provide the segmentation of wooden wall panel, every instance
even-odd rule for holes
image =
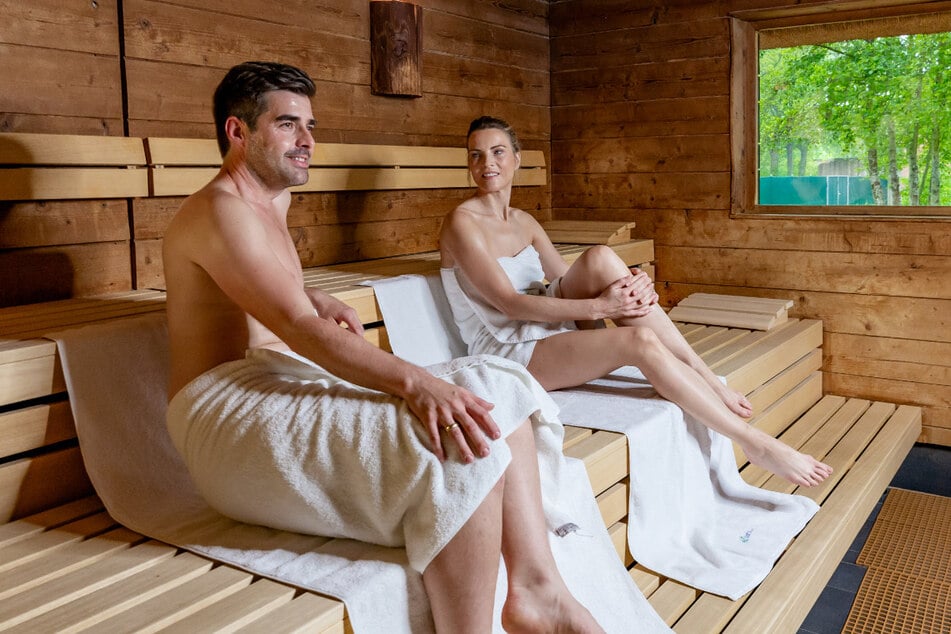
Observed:
[[[370,95],[369,10],[368,0],[290,0],[276,4],[253,0],[111,0],[67,5],[51,0],[26,3],[0,0],[0,84],[11,88],[0,92],[0,130],[137,136],[214,137],[210,101],[215,86],[229,66],[249,59],[273,59],[301,66],[316,80],[317,142],[441,145],[461,145],[470,119],[486,113],[506,117],[516,126],[526,149],[551,150],[548,0],[513,0],[502,4],[475,0],[424,0],[423,5],[423,97],[414,100]],[[160,236],[179,201],[86,201],[12,204],[0,209],[0,276],[5,282],[0,303],[7,305],[161,284]],[[296,197],[290,217],[305,265],[434,249],[440,218],[467,195],[465,189],[428,192],[313,194]],[[544,186],[515,199],[542,219],[550,218],[550,189]]]
[[[555,0],[550,8],[552,109],[552,216],[557,219],[636,220],[636,236],[654,239],[657,257],[656,276],[664,304],[669,306],[695,291],[793,298],[797,317],[822,319],[826,335],[824,366],[826,389],[853,396],[925,406],[923,441],[951,444],[950,387],[951,235],[945,222],[892,221],[833,218],[731,218],[729,212],[731,179],[729,73],[730,44],[728,14],[768,6],[780,11],[813,2],[738,0],[698,3],[685,0]]]
[[[4,88],[0,93],[0,131],[42,132],[49,131],[95,134],[122,134],[122,109],[116,0],[64,4],[55,0],[37,0],[28,3],[11,0],[0,0],[0,61],[0,83]]]
[[[123,200],[95,201],[0,202],[0,249],[46,246],[107,241],[128,240],[130,236],[128,217],[128,203]]]
[[[124,291],[132,289],[131,263],[132,259],[130,241],[121,241],[21,249],[0,250],[0,307]]]

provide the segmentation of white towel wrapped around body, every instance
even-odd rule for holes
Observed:
[[[84,327],[50,335],[57,340],[85,466],[98,495],[112,517],[132,530],[260,575],[343,599],[353,631],[363,634],[431,634],[434,629],[421,575],[408,562],[407,551],[350,539],[335,539],[269,528],[273,499],[251,513],[267,513],[265,525],[241,522],[216,513],[199,492],[165,426],[168,344],[164,315],[151,315]],[[547,536],[558,566],[570,589],[610,634],[670,632],[637,589],[621,563],[608,536],[580,461],[565,459],[560,451],[562,427],[549,417],[550,400],[533,398],[537,384],[526,385],[524,371],[511,372],[512,365],[499,358],[482,363],[470,359],[442,368],[448,378],[466,382],[478,390],[491,385],[502,391],[487,396],[497,405],[492,414],[518,411],[525,403],[507,407],[503,402],[509,394],[517,399],[534,394],[524,414],[503,414],[515,422],[536,411],[534,429],[547,507],[557,494],[557,513],[549,508],[548,520],[557,524],[556,513],[572,518],[579,528],[561,538],[550,530]],[[278,391],[300,389],[298,374],[316,375],[299,361],[279,354],[255,353],[266,367],[274,362],[276,374],[262,380]],[[452,530],[441,526],[439,538],[416,537],[416,567]],[[253,476],[259,461],[233,474],[251,496],[263,485]],[[494,634],[503,634],[499,618],[508,588],[501,570],[496,586]],[[309,510],[293,520],[309,531],[318,522],[335,523]],[[419,506],[414,500],[386,500],[382,508]],[[418,446],[411,425],[404,425],[405,444]],[[288,429],[287,423],[263,423],[276,435]],[[508,449],[495,444],[494,470]],[[303,502],[281,500],[280,507],[307,507]],[[226,397],[209,395],[204,404],[228,402]],[[301,474],[297,465],[283,463],[276,468]],[[410,461],[414,468],[436,475],[438,470]],[[390,454],[384,467],[409,457]],[[277,446],[287,448],[295,442],[277,440]],[[216,440],[196,441],[196,448]],[[410,537],[394,534],[393,541]],[[339,446],[326,448],[333,455]],[[359,492],[347,486],[354,498]],[[307,481],[305,490],[316,491]]]
[[[486,301],[460,268],[441,268],[442,291],[436,291],[446,298],[461,337],[468,347],[468,354],[490,354],[497,355],[528,366],[537,341],[562,332],[577,329],[573,322],[545,323],[512,320]],[[497,259],[517,291],[522,294],[560,296],[560,279],[547,286],[543,282],[539,254],[530,244],[513,257],[504,257]]]
[[[249,351],[245,359],[220,365],[187,384],[170,402],[167,417],[170,437],[183,457],[194,482],[209,504],[225,515],[246,522],[308,534],[356,539],[389,547],[405,546],[412,566],[420,572],[465,523],[501,477],[512,457],[504,439],[490,441],[491,455],[468,464],[452,459],[441,462],[429,448],[425,430],[403,400],[345,382],[300,356],[262,349]],[[557,409],[547,394],[522,367],[502,359],[483,356],[463,358],[429,368],[433,374],[482,395],[504,394],[491,414],[505,437],[531,415],[541,455],[558,455],[564,432],[556,417]],[[542,482],[557,482],[558,460],[544,460]],[[550,522],[554,529],[569,520],[565,518]],[[555,508],[546,495],[546,509]]]
[[[628,547],[635,560],[656,572],[702,590],[737,599],[763,581],[784,548],[818,510],[818,505],[804,496],[780,494],[749,485],[739,475],[730,440],[683,413],[677,405],[659,397],[637,368],[630,365],[582,386],[551,392],[564,423],[626,434],[628,442],[630,471],[628,534]],[[429,321],[445,331],[457,329],[452,317],[470,313],[470,323],[485,322],[484,330],[490,334],[489,317],[472,297],[458,297],[459,287],[447,286],[447,297],[440,297],[437,285],[421,283],[417,276],[402,276],[372,282],[394,353],[412,362],[420,355],[432,360],[444,360],[467,351],[444,344],[456,340],[454,335],[431,336],[430,332],[406,327],[420,310],[430,314]],[[536,251],[529,246],[519,254],[516,267],[511,257],[499,259],[505,273],[518,275],[512,284],[523,288],[526,276],[538,279],[543,275]],[[447,269],[443,269],[442,280],[447,281]],[[524,345],[498,342],[504,346]]]

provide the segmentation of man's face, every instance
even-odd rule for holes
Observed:
[[[249,131],[247,146],[247,164],[264,185],[272,189],[280,189],[305,183],[308,179],[308,167],[315,143],[311,132],[316,124],[309,97],[288,91],[274,91],[266,96],[268,107],[258,118],[254,131]]]

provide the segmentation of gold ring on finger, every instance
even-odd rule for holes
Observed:
[[[450,432],[455,428],[459,426],[459,422],[453,422],[452,424],[448,425],[447,425],[443,427],[446,432]]]

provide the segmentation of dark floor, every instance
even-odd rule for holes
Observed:
[[[799,634],[839,634],[847,619],[854,598],[864,576],[866,568],[855,563],[856,559],[864,544],[884,499],[883,495],[820,596],[799,630]],[[895,487],[951,497],[951,448],[926,445],[915,445],[890,484]]]

